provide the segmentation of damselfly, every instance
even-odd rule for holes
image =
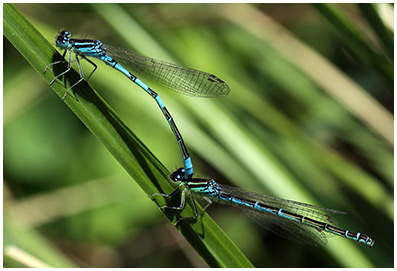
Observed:
[[[242,208],[247,215],[266,229],[280,236],[300,243],[318,246],[322,246],[326,245],[328,237],[337,235],[357,242],[365,246],[370,247],[374,245],[375,241],[365,234],[352,232],[348,230],[337,227],[337,223],[329,213],[340,214],[345,214],[344,212],[293,201],[268,196],[252,192],[247,192],[235,187],[219,184],[214,179],[204,179],[194,178],[189,180],[183,179],[185,169],[181,168],[171,174],[170,178],[177,186],[175,190],[169,194],[155,194],[151,197],[158,195],[166,197],[170,197],[174,195],[179,191],[179,187],[183,186],[180,206],[162,206],[159,208],[169,208],[177,210],[183,210],[185,206],[185,193],[190,190],[190,196],[194,206],[195,216],[191,217],[179,218],[174,225],[185,219],[196,220],[199,214],[193,195],[194,194],[202,196],[208,203],[204,210],[214,201],[225,204],[233,205]]]
[[[83,39],[72,39],[70,31],[64,30],[59,33],[56,39],[56,46],[64,51],[61,60],[48,64],[45,69],[44,72],[51,66],[66,61],[65,57],[68,52],[68,65],[66,70],[54,77],[50,84],[51,86],[56,79],[70,71],[72,62],[76,60],[80,74],[80,79],[65,91],[62,101],[66,96],[68,91],[84,80],[84,75],[80,63],[80,59],[83,59],[95,67],[87,78],[87,82],[97,68],[97,65],[88,58],[90,57],[97,58],[101,60],[106,64],[119,71],[144,90],[155,100],[168,122],[176,138],[182,153],[184,162],[185,174],[184,178],[189,179],[193,174],[193,167],[190,156],[187,150],[182,137],[171,115],[160,98],[159,95],[126,69],[112,57],[114,57],[130,66],[134,71],[178,92],[188,95],[200,97],[217,97],[227,95],[230,91],[228,85],[223,81],[214,75],[193,69],[180,66],[140,55],[123,49],[112,51],[99,40]],[[72,52],[75,53],[75,59],[72,61]]]

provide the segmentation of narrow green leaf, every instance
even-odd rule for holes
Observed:
[[[313,5],[319,13],[323,15],[323,18],[327,19],[334,28],[340,33],[342,37],[342,41],[346,43],[350,49],[350,51],[356,55],[360,60],[365,62],[375,67],[379,71],[392,83],[394,79],[394,76],[392,66],[389,62],[385,60],[382,56],[377,54],[370,48],[366,42],[362,32],[355,25],[350,18],[346,16],[341,12],[340,7],[334,4],[324,3],[319,4],[313,4]]]
[[[384,48],[387,53],[390,60],[394,62],[394,41],[391,33],[387,29],[383,23],[375,7],[376,3],[367,3],[363,4],[358,4],[358,6],[367,19],[368,23],[372,26],[373,32],[378,38],[381,43],[382,43]]]

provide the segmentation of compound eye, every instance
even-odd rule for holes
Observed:
[[[177,182],[181,180],[181,175],[179,174],[175,174],[172,179],[173,181]]]
[[[67,39],[69,39],[71,36],[71,32],[65,30],[64,32],[66,32],[64,34]]]

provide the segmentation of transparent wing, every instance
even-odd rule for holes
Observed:
[[[336,226],[338,221],[328,213],[341,214],[346,214],[345,212],[341,211],[312,205],[294,201],[269,196],[253,192],[248,192],[235,187],[228,186],[219,184],[222,190],[226,192],[239,197],[248,199],[256,201],[273,207],[280,208],[287,211],[323,222]]]
[[[253,209],[236,204],[234,205],[242,209],[246,215],[266,229],[282,237],[299,243],[317,246],[323,246],[327,244],[327,238],[335,236],[332,234],[296,221]],[[224,185],[219,185],[222,191],[239,198],[253,200],[268,206],[278,208],[309,218],[332,225],[337,226],[337,221],[328,213],[345,214],[344,212],[289,200],[282,199],[251,192],[244,191],[238,188]]]
[[[244,208],[244,213],[256,222],[267,230],[279,236],[298,243],[311,245],[316,246],[325,246],[327,243],[327,237],[333,236],[323,231],[320,231],[314,228],[306,226],[305,224],[300,223],[267,213],[259,212],[254,209],[250,209]]]
[[[125,49],[116,48],[106,45],[108,55],[126,65],[132,69],[132,73],[138,76],[142,76],[154,81],[168,88],[180,93],[191,96],[200,97],[219,97],[227,95],[230,91],[229,86],[215,75],[163,61],[140,55]]]

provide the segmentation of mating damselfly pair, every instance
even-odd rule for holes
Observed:
[[[149,87],[114,59],[118,59],[127,64],[135,71],[169,88],[187,95],[203,97],[217,97],[226,95],[231,91],[226,83],[214,75],[143,56],[126,50],[109,50],[110,47],[97,40],[85,39],[71,39],[71,32],[63,29],[56,38],[56,46],[64,51],[61,60],[48,64],[45,71],[51,66],[65,61],[65,56],[68,55],[68,65],[66,70],[54,77],[50,84],[54,83],[56,79],[70,71],[72,62],[76,60],[80,74],[80,79],[65,91],[63,100],[71,89],[85,78],[80,63],[81,58],[87,61],[95,67],[86,79],[88,80],[97,69],[97,65],[88,58],[90,57],[97,58],[122,73],[148,93],[155,100],[169,124],[179,144],[184,162],[184,167],[171,174],[171,180],[178,186],[171,194],[153,194],[167,197],[175,195],[181,185],[183,187],[180,207],[164,206],[160,207],[181,210],[185,207],[185,195],[188,190],[195,209],[195,217],[180,218],[175,224],[188,219],[193,220],[198,219],[199,213],[192,194],[197,194],[204,197],[209,204],[213,201],[234,205],[245,209],[247,214],[265,228],[279,235],[300,243],[315,245],[325,245],[327,241],[327,235],[336,235],[352,240],[369,247],[373,246],[375,241],[366,235],[339,228],[329,213],[344,214],[342,212],[297,202],[244,191],[237,188],[219,184],[211,179],[203,179],[193,178],[193,167],[190,156],[179,131],[171,115],[157,93]],[[72,61],[72,53],[75,53],[75,59]]]

